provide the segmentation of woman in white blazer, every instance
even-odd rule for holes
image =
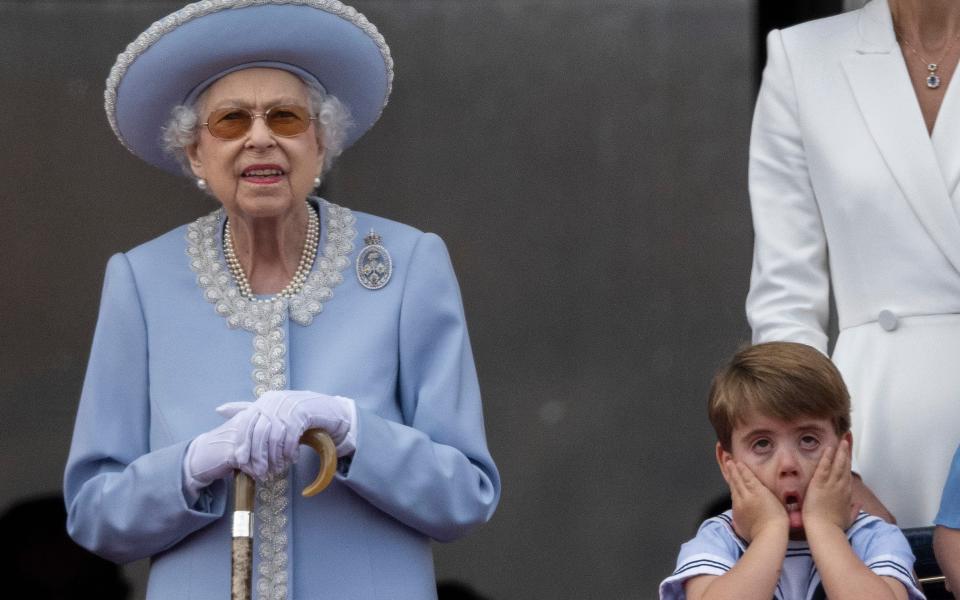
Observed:
[[[852,393],[855,469],[904,527],[931,525],[953,452],[960,437],[960,214],[960,84],[950,84],[960,53],[960,4],[951,0],[873,0],[861,9],[769,34],[768,60],[755,113],[751,143],[749,183],[755,235],[753,270],[746,306],[754,341],[787,340],[807,343],[827,353],[830,291],[835,299],[840,333],[832,355]]]

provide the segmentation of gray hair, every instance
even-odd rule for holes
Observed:
[[[326,93],[316,84],[302,80],[307,89],[310,113],[317,116],[317,125],[315,129],[317,142],[324,151],[324,157],[321,175],[325,174],[331,167],[335,158],[341,154],[348,130],[353,124],[348,107],[334,96]],[[170,119],[162,129],[162,142],[164,150],[175,158],[188,176],[194,177],[185,149],[197,142],[200,121],[198,110],[201,95],[191,105],[178,105],[173,108]]]

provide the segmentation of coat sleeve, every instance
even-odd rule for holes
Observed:
[[[370,503],[407,525],[441,542],[456,539],[490,518],[500,497],[499,474],[487,449],[479,388],[458,285],[444,244],[435,234],[422,234],[412,252],[400,312],[399,335],[399,397],[404,423],[393,422],[367,410],[358,410],[357,450],[341,480]]]
[[[934,520],[934,525],[956,529],[960,529],[960,447],[958,447],[953,457],[946,482],[943,489],[939,510]]]
[[[755,343],[778,340],[805,343],[826,353],[830,287],[825,232],[809,174],[793,77],[781,33],[775,30],[768,35],[768,60],[756,106],[751,136],[749,166],[749,187],[755,242],[750,287],[746,303],[746,310]]]
[[[69,533],[80,545],[114,562],[128,562],[153,555],[175,544],[185,536],[222,516],[226,500],[225,484],[221,481],[207,488],[192,507],[187,505],[182,485],[182,463],[187,441],[151,450],[147,332],[134,276],[127,258],[117,253],[108,263],[99,315],[64,478]]]

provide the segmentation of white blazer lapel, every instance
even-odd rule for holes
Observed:
[[[875,0],[862,9],[860,17],[861,44],[855,53],[843,59],[843,65],[857,102],[870,132],[895,179],[914,212],[934,241],[958,271],[960,271],[960,222],[947,193],[943,177],[900,51],[893,30],[892,20],[886,0]]]
[[[948,195],[952,196],[955,212],[960,208],[960,136],[960,84],[960,80],[956,75],[956,68],[947,88],[936,122],[931,138],[935,154],[938,161]]]

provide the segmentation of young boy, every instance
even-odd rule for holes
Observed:
[[[660,599],[808,600],[818,598],[886,600],[923,599],[912,573],[914,557],[900,529],[851,506],[850,434],[849,395],[838,371],[830,360],[811,347],[796,343],[774,342],[744,348],[714,377],[708,404],[709,417],[717,433],[716,459],[731,491],[733,510],[703,522],[695,538],[682,546],[675,572],[660,584]]]

